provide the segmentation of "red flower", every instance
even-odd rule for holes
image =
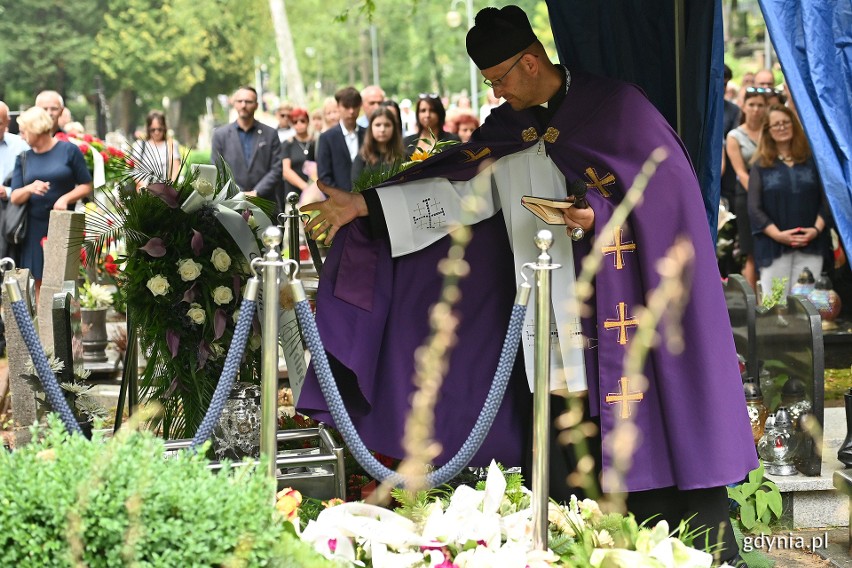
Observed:
[[[119,149],[112,146],[108,146],[107,149],[108,153],[112,156],[119,157],[117,158],[122,158],[124,157],[124,153]]]
[[[80,254],[80,258],[81,264],[85,266],[87,257],[87,254],[85,248],[81,248]]]
[[[131,168],[135,167],[135,162],[131,159],[127,158],[129,159],[126,159],[127,166]]]
[[[83,134],[83,140],[88,143],[90,143],[95,139],[89,134]]]
[[[78,147],[78,148],[84,155],[88,153],[89,151],[89,146],[85,144],[80,144]]]
[[[104,268],[110,276],[115,276],[118,271],[118,267],[111,255],[107,255],[104,264]]]
[[[110,158],[109,154],[105,151],[101,151],[100,153],[103,158],[104,162],[108,162]]]
[[[54,137],[58,140],[64,141],[68,141],[68,136],[66,133],[62,132],[57,132],[56,136]]]

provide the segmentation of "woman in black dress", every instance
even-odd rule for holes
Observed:
[[[404,138],[403,142],[406,158],[410,158],[415,150],[429,151],[437,142],[447,140],[460,140],[456,135],[445,131],[446,110],[438,94],[433,93],[429,94],[420,94],[416,108],[417,126],[417,132]]]
[[[291,192],[301,193],[309,184],[316,179],[315,140],[309,129],[309,116],[306,110],[302,108],[296,108],[291,111],[290,119],[295,131],[294,137],[283,144],[282,154],[283,158],[282,162],[285,191],[285,196]]]

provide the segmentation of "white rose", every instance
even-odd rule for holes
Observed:
[[[226,272],[230,268],[231,264],[231,258],[224,249],[218,247],[212,252],[211,260],[214,266],[218,271],[222,272]]]
[[[214,192],[214,188],[212,184],[206,179],[199,178],[192,182],[192,187],[197,191],[199,195],[206,198],[212,196]]]
[[[249,226],[252,230],[257,229],[258,225],[258,224],[253,215],[250,215],[247,221],[247,222]]]
[[[186,282],[196,280],[201,274],[202,265],[191,259],[182,259],[177,262],[178,272],[182,280]]]
[[[238,320],[240,310],[238,307],[234,312],[232,318],[235,325]]]
[[[200,325],[204,323],[206,319],[206,314],[204,310],[200,304],[196,303],[191,303],[190,308],[187,312],[187,316],[196,324]]]
[[[218,305],[224,305],[230,303],[233,299],[233,294],[232,290],[228,287],[224,286],[219,286],[213,290],[213,298],[214,302]]]
[[[161,275],[156,275],[148,280],[146,285],[153,295],[158,296],[163,296],[170,290],[170,285],[167,279]]]

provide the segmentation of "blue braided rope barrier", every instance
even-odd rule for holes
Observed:
[[[72,434],[76,433],[82,435],[82,431],[74,415],[65,398],[54,373],[50,367],[47,358],[40,341],[36,333],[25,303],[22,299],[10,302],[10,306],[20,331],[31,357],[39,379],[45,392],[48,403],[59,415],[68,432]]]
[[[294,305],[307,347],[312,356],[312,363],[316,369],[321,389],[335,423],[351,452],[360,465],[374,478],[383,482],[389,481],[398,487],[406,480],[401,475],[378,462],[366,447],[354,426],[343,402],[330,368],[327,357],[308,302],[302,299]],[[510,378],[521,335],[526,307],[521,304],[514,304],[507,332],[493,381],[476,423],[467,439],[457,453],[446,464],[426,475],[426,483],[432,488],[446,483],[458,475],[479,449],[494,421]]]
[[[225,361],[223,366],[223,370],[207,411],[189,448],[190,451],[194,451],[209,438],[217,421],[218,421],[228,399],[244,353],[256,307],[256,302],[245,297],[242,301],[236,325]]]

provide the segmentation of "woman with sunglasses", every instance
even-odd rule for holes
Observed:
[[[782,106],[771,106],[763,124],[754,164],[749,177],[748,204],[755,245],[754,250],[756,264],[760,272],[760,285],[764,294],[769,294],[774,278],[786,278],[784,297],[789,294],[791,286],[805,267],[816,273],[821,272],[824,252],[828,244],[823,213],[826,204],[818,171],[802,127],[795,115],[790,109]]]
[[[754,289],[757,279],[753,250],[753,240],[748,215],[748,206],[747,191],[749,180],[749,170],[757,145],[766,112],[766,100],[762,89],[747,88],[742,109],[742,124],[728,133],[726,141],[726,151],[732,167],[737,177],[734,205],[734,211],[737,217],[737,227],[740,252],[746,259],[741,273]]]
[[[438,93],[425,94],[421,92],[416,106],[417,132],[406,137],[402,142],[405,149],[406,158],[410,158],[413,153],[417,150],[429,151],[437,142],[447,140],[460,140],[456,135],[445,131],[446,111]]]
[[[137,189],[155,180],[166,180],[177,181],[181,166],[181,157],[179,145],[175,140],[168,139],[167,132],[166,118],[163,112],[152,109],[146,117],[146,137],[135,143],[131,154],[134,161],[142,170],[151,174],[137,179]]]
[[[315,141],[309,129],[309,114],[304,108],[294,108],[290,114],[290,119],[295,132],[294,136],[282,145],[282,162],[285,191],[285,196],[291,192],[301,193],[316,176],[315,153]]]

